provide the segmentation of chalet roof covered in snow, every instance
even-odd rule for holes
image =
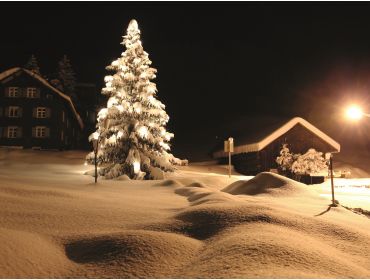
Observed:
[[[1,81],[12,75],[21,71],[22,71],[27,74],[36,79],[51,90],[56,94],[60,96],[68,102],[71,108],[71,109],[75,116],[81,128],[82,129],[84,125],[80,116],[77,112],[73,103],[70,97],[54,87],[46,80],[39,75],[29,70],[19,67],[16,67],[9,69],[1,73],[0,74],[0,81]]]
[[[266,117],[253,121],[249,120],[245,125],[239,123],[239,129],[231,129],[230,136],[235,137],[235,141],[234,154],[253,152],[257,152],[260,151],[268,145],[298,124],[301,125],[334,148],[338,153],[340,150],[340,144],[323,132],[304,119],[299,117],[295,117],[291,119],[280,119],[278,120],[270,117]],[[213,157],[218,158],[226,156],[220,146],[213,154]],[[242,128],[245,127],[244,131],[240,132],[240,128]]]

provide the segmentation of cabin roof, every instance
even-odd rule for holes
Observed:
[[[304,119],[299,117],[295,117],[290,119],[284,119],[276,120],[269,118],[263,118],[257,121],[249,123],[247,130],[247,132],[237,133],[234,142],[235,142],[234,153],[235,154],[252,152],[256,152],[260,151],[275,140],[287,132],[295,126],[296,126],[298,123],[334,148],[336,152],[340,152],[340,144],[323,132]],[[213,153],[213,157],[216,158],[225,157],[226,153],[220,148]]]
[[[80,116],[77,112],[73,103],[70,97],[54,87],[46,80],[39,75],[29,70],[19,67],[15,67],[10,69],[9,69],[1,73],[0,74],[0,81],[1,81],[14,74],[18,72],[22,71],[40,82],[47,87],[56,94],[63,98],[64,99],[68,102],[82,130],[84,126],[82,120]]]

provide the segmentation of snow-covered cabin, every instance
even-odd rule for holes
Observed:
[[[230,131],[229,136],[234,137],[234,152],[232,155],[232,163],[237,171],[243,174],[250,175],[255,175],[260,172],[267,171],[277,168],[276,159],[284,143],[288,143],[290,150],[294,153],[305,153],[310,147],[324,153],[336,153],[340,151],[340,144],[322,131],[301,117],[296,117],[289,120],[278,120],[269,118],[252,120],[251,118],[244,126],[244,131],[241,123],[237,129]],[[228,154],[223,151],[220,144],[213,153],[213,157],[220,160],[222,162],[226,162]]]
[[[24,68],[16,67],[0,73],[0,146],[15,146],[25,148],[56,149],[67,149],[76,147],[80,137],[83,127],[83,123],[70,97],[54,87],[44,78]]]

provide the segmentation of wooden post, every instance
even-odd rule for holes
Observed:
[[[332,206],[337,206],[335,199],[334,192],[334,188],[333,171],[333,165],[332,154],[330,157],[330,162],[329,160],[330,166],[330,170],[331,184],[332,200]]]
[[[98,152],[94,151],[94,156],[95,170],[95,183],[97,183],[97,153]]]
[[[229,151],[228,155],[229,153],[229,178],[231,178],[231,152]]]
[[[234,142],[232,137],[229,137],[228,140],[224,141],[224,150],[225,154],[227,151],[228,155],[228,168],[229,178],[231,178],[231,154],[234,150]]]

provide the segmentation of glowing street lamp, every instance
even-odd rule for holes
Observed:
[[[370,117],[370,114],[364,113],[360,107],[355,105],[351,105],[346,111],[346,114],[347,118],[355,121],[359,120],[363,117]]]

